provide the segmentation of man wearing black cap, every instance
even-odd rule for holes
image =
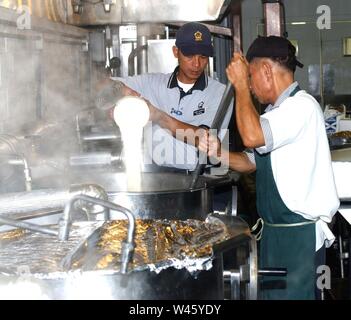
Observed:
[[[296,67],[304,67],[296,58],[294,46],[284,37],[257,37],[248,50],[246,58],[236,52],[227,68],[227,76],[235,88],[236,96],[236,116],[237,126],[245,146],[252,150],[241,153],[229,153],[224,150],[218,151],[220,145],[215,137],[202,140],[199,148],[204,151],[208,149],[209,155],[219,157],[227,153],[230,168],[242,172],[256,171],[256,186],[257,208],[262,222],[259,263],[261,268],[287,268],[287,277],[264,277],[262,284],[262,299],[311,299],[318,298],[316,287],[316,270],[318,266],[323,265],[325,246],[330,246],[335,238],[327,226],[339,206],[331,164],[329,147],[321,108],[315,99],[299,87],[298,83],[293,80]],[[264,114],[260,116],[255,109],[250,92],[263,104],[268,104]]]
[[[164,74],[158,73],[141,75],[125,78],[117,78],[148,101],[151,113],[150,118],[153,124],[153,139],[148,141],[148,150],[152,152],[152,159],[159,165],[181,169],[194,170],[197,162],[196,135],[205,134],[206,129],[198,130],[210,126],[214,118],[225,88],[223,84],[207,76],[205,70],[209,63],[209,59],[213,54],[213,50],[211,34],[208,28],[201,23],[191,22],[183,25],[177,32],[175,45],[172,50],[179,64],[172,74]],[[227,129],[232,111],[231,107],[222,124],[223,129]],[[223,138],[226,130],[222,130],[219,135]]]

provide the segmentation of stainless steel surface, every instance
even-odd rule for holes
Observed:
[[[177,60],[173,54],[172,48],[175,44],[175,39],[162,39],[160,40],[148,40],[148,71],[151,73],[172,73],[178,64]]]
[[[150,2],[147,6],[143,5],[141,6],[136,4],[135,0],[125,0],[124,9],[128,9],[123,12],[123,22],[149,22],[172,21],[209,21],[217,19],[225,2],[224,0],[194,0],[190,1],[186,0],[155,0]]]
[[[32,275],[41,278],[48,278],[58,276],[67,276],[65,273],[68,266],[70,271],[79,270],[100,270],[119,271],[119,265],[110,264],[98,266],[92,264],[89,260],[90,250],[98,250],[97,245],[101,241],[101,237],[109,226],[116,223],[112,221],[108,222],[73,222],[71,236],[67,242],[61,242],[54,238],[43,234],[35,234],[22,230],[15,230],[10,232],[0,233],[0,241],[2,258],[0,262],[0,273],[7,273],[15,275],[17,271],[17,265],[30,265]],[[156,248],[161,256],[150,255],[147,260],[141,260],[136,257],[133,266],[134,271],[149,270],[157,273],[169,267],[184,268],[193,273],[199,270],[207,270],[206,262],[211,261],[213,251],[218,252],[228,249],[234,242],[241,243],[241,236],[246,236],[249,231],[248,225],[238,218],[232,218],[230,223],[226,224],[221,220],[221,215],[209,216],[206,221],[190,220],[183,221],[169,220],[151,220],[144,222],[162,233],[163,229],[167,234],[170,242],[168,249]],[[138,244],[150,246],[148,238],[152,234],[144,234],[139,232],[139,241],[143,241]],[[108,242],[107,247],[103,246],[102,249],[110,251]],[[55,231],[58,226],[47,226]],[[18,245],[23,246],[23,250],[16,250]],[[57,250],[52,250],[53,243],[57,246]],[[120,229],[120,233],[123,238],[124,231]],[[19,251],[14,256],[9,253]],[[62,272],[62,275],[55,275],[56,272]],[[76,241],[78,235],[80,240]],[[173,230],[171,235],[169,230]],[[87,259],[84,254],[88,254]],[[42,264],[38,263],[41,259]],[[72,247],[72,241],[75,242]],[[37,252],[32,255],[33,251]]]
[[[232,189],[231,210],[230,214],[233,216],[237,216],[237,211],[238,195],[238,190],[237,186],[232,186]]]
[[[62,269],[63,263],[67,256],[75,252],[77,248],[82,248],[86,242],[102,225],[96,222],[77,222],[73,224],[71,238],[66,242],[60,242],[53,238],[41,234],[21,233],[12,235],[12,239],[3,240],[9,235],[0,233],[1,256],[0,265],[0,295],[12,285],[17,298],[33,299],[33,291],[25,292],[20,289],[24,283],[29,283],[34,287],[37,294],[34,298],[45,299],[194,299],[223,299],[223,279],[222,252],[234,243],[239,244],[250,231],[246,223],[237,218],[222,222],[220,217],[210,217],[204,224],[222,226],[223,230],[227,230],[228,240],[221,241],[213,246],[213,254],[207,254],[201,258],[188,257],[183,255],[167,261],[161,261],[154,265],[150,264],[146,270],[142,268],[125,275],[119,274],[119,266],[106,270],[71,270],[67,272]],[[196,221],[183,222],[192,226]],[[27,266],[24,275],[22,266]],[[17,252],[16,256],[12,252]]]
[[[236,261],[237,264],[235,269],[225,270],[223,275],[225,283],[229,285],[230,295],[232,299],[237,300],[243,299],[248,300],[257,300],[258,296],[259,286],[258,276],[287,276],[287,268],[267,268],[258,270],[257,242],[255,237],[250,235],[240,243],[236,252],[237,254],[241,252],[239,249],[244,249],[245,255],[241,254],[241,258]]]
[[[240,271],[238,270],[225,270],[223,273],[223,278],[224,282],[228,282],[230,286],[230,300],[240,300],[240,286],[241,282],[240,275]]]
[[[159,24],[137,24],[137,48],[140,47],[146,48],[145,49],[137,51],[137,68],[138,74],[143,74],[148,72],[148,52],[147,48],[148,40],[152,39],[156,39],[160,37],[159,36],[164,34],[164,26]]]
[[[72,251],[84,241],[95,230],[104,223],[100,221],[98,222],[73,222],[70,236],[68,240],[63,242],[55,237],[39,233],[34,233],[23,230],[16,230],[4,233],[0,233],[0,241],[2,249],[0,253],[0,275],[9,274],[16,275],[18,271],[18,267],[27,266],[30,270],[31,275],[39,277],[54,277],[56,272],[61,272],[60,264],[67,254]],[[57,226],[46,226],[50,229],[57,232]],[[10,237],[4,239],[4,234],[10,234]]]
[[[73,166],[110,166],[115,164],[120,166],[123,162],[122,156],[120,155],[114,155],[110,153],[112,152],[92,152],[88,153],[84,153],[70,156],[70,165]]]
[[[18,228],[29,230],[36,232],[42,233],[55,236],[58,236],[59,234],[57,231],[41,226],[31,223],[20,221],[19,221],[9,218],[4,217],[0,215],[0,223]]]
[[[19,214],[37,211],[42,209],[45,210],[56,210],[59,208],[63,208],[66,202],[70,199],[71,195],[68,189],[59,190],[55,189],[48,189],[44,190],[36,190],[29,192],[24,192],[5,194],[0,194],[0,211],[3,215],[15,217]]]
[[[106,201],[101,210],[99,199],[96,198],[84,196],[84,193],[89,193],[107,200],[106,192],[98,186],[88,185],[84,186],[74,186],[70,192],[55,191],[54,193],[41,190],[36,192],[7,195],[6,202],[10,199],[21,199],[20,203],[14,201],[11,208],[6,208],[5,213],[8,216],[0,215],[0,223],[5,225],[50,235],[57,236],[60,240],[64,241],[68,240],[70,227],[72,218],[71,215],[72,204],[78,200],[82,200],[88,202],[88,207],[81,204],[79,208],[86,213],[88,220],[91,219],[90,214],[94,213],[95,217],[91,220],[103,220],[105,221],[109,219],[109,215],[106,209]],[[29,222],[19,221],[25,219],[21,215],[21,210],[26,209],[25,216],[26,221],[37,218],[38,213],[52,215],[52,212],[56,212],[64,206],[65,204],[65,210],[63,216],[59,222],[59,230],[57,231],[51,229],[44,226]],[[54,197],[59,197],[58,202],[53,201]],[[35,213],[31,217],[31,211],[33,211],[33,205]],[[98,213],[102,213],[102,219],[96,214]],[[61,204],[59,201],[68,196]],[[44,203],[37,202],[42,200]],[[77,195],[74,197],[74,191]],[[20,206],[24,204],[24,208]]]
[[[8,154],[2,155],[0,153],[0,165],[4,165],[5,164],[13,166],[21,166],[23,167],[24,179],[24,183],[26,191],[31,191],[32,189],[32,180],[30,168],[28,164],[28,162],[26,158],[22,155],[15,154],[15,155]]]
[[[23,155],[25,151],[25,149],[22,141],[16,137],[12,135],[4,134],[0,134],[0,186],[3,184],[8,184],[9,182],[14,180],[14,176],[19,174],[17,173],[19,172],[16,168],[18,165],[23,166],[23,171],[26,175],[19,177],[17,179],[25,182],[22,186],[26,186],[27,190],[31,188],[30,179],[30,174],[28,168],[28,164],[26,160]]]
[[[57,216],[62,214],[62,208],[59,208],[55,209],[41,209],[34,211],[17,213],[5,216],[13,218],[19,220],[33,220],[33,222],[35,222],[39,221],[39,222],[43,221],[44,222],[40,224],[56,224],[59,218],[60,217]],[[2,232],[2,227],[1,230]]]
[[[96,2],[89,1],[53,0],[33,0],[26,2],[19,0],[7,0],[5,1],[0,1],[0,6],[13,9],[23,5],[27,5],[35,16],[48,18],[50,20],[76,25],[100,25],[130,23],[173,21],[205,21],[216,20],[220,15],[226,9],[227,5],[225,0],[194,0],[190,1],[184,0],[154,0],[145,4],[139,1],[132,0],[116,1],[111,1],[107,0]]]
[[[156,219],[176,219],[183,220],[193,218],[197,218],[203,220],[208,214],[212,212],[212,204],[213,194],[212,189],[207,187],[207,183],[205,178],[201,177],[193,191],[188,190],[191,180],[191,176],[187,175],[172,173],[142,173],[141,181],[141,185],[138,189],[128,192],[127,176],[123,173],[100,172],[91,170],[88,175],[80,173],[71,176],[71,182],[82,183],[92,183],[100,185],[108,192],[109,200],[131,210],[137,217],[145,219],[149,218]],[[111,219],[118,218],[118,214],[111,212]]]
[[[86,142],[96,141],[107,140],[120,140],[121,138],[121,136],[119,132],[118,133],[110,132],[112,133],[105,132],[107,133],[89,133],[83,134],[81,135],[81,139]]]
[[[69,0],[33,0],[29,1],[15,0],[2,0],[0,3],[0,7],[3,7],[15,10],[24,6],[30,10],[35,16],[43,18],[44,17],[51,20],[58,22],[65,22],[65,16],[66,12],[65,8]],[[70,9],[73,11],[73,8]]]
[[[32,211],[36,215],[41,211],[45,212],[56,211],[64,208],[65,204],[75,195],[84,194],[107,200],[107,195],[101,187],[96,185],[76,185],[68,189],[50,189],[34,190],[30,192],[24,192],[5,194],[0,194],[0,212],[5,217],[10,217],[14,219],[21,219],[25,213],[28,219]],[[95,208],[96,212],[102,211],[97,208]]]
[[[148,72],[147,64],[147,60],[148,52],[146,48],[147,48],[147,37],[144,35],[138,35],[137,42],[137,47],[142,47],[146,49],[140,50],[138,51],[137,56],[137,74],[144,74]]]
[[[229,299],[252,300],[257,299],[258,293],[258,268],[257,245],[255,237],[252,236],[250,230],[248,232],[243,229],[243,225],[237,224],[242,219],[229,215],[225,215],[220,219],[228,226],[243,231],[238,233],[238,237],[229,245],[228,251],[224,251],[224,259],[225,263],[224,270],[224,281],[226,282],[225,291],[229,291]]]
[[[67,241],[69,237],[69,231],[71,220],[71,214],[74,203],[78,201],[84,201],[90,203],[97,204],[107,209],[118,211],[122,213],[127,217],[128,221],[128,225],[127,240],[122,242],[121,263],[121,273],[123,274],[127,273],[128,269],[128,265],[132,258],[133,254],[134,247],[135,219],[134,215],[127,209],[119,205],[118,205],[94,198],[82,195],[77,195],[71,199],[65,207],[62,221],[61,221],[58,235],[60,240]],[[107,213],[104,218],[105,221],[109,220],[109,216]]]
[[[232,37],[233,35],[233,33],[231,29],[229,28],[211,24],[205,23],[201,23],[204,25],[209,29],[211,33],[218,35],[224,35],[222,36]],[[183,22],[167,22],[168,25],[181,27],[182,26],[188,22],[181,21]]]
[[[134,67],[135,63],[134,58],[137,57],[137,74],[143,74],[149,72],[148,65],[149,50],[148,45],[148,41],[152,39],[158,39],[164,34],[165,30],[164,25],[160,24],[150,23],[143,23],[137,25],[137,32],[136,43],[137,47],[131,52],[128,58],[128,75],[135,75]]]
[[[16,27],[18,22],[23,23],[19,17],[23,19],[26,18],[25,14],[32,13],[30,29],[26,29],[25,26],[20,25],[24,29],[17,28],[17,34],[19,38],[26,39],[39,40],[42,38],[35,31],[39,30],[44,33],[47,39],[56,40],[67,44],[70,42],[63,42],[69,39],[74,43],[78,45],[83,43],[79,39],[87,39],[88,33],[86,29],[63,25],[69,23],[67,17],[67,11],[73,14],[72,8],[65,9],[66,2],[71,0],[45,0],[45,4],[42,0],[33,0],[24,2],[23,0],[0,0],[0,18],[1,22]],[[61,40],[56,39],[52,31],[53,31],[61,34]],[[12,28],[5,28],[5,33],[9,32]],[[63,23],[49,23],[49,21],[61,22]]]
[[[249,256],[248,260],[249,272],[249,280],[246,284],[248,293],[248,298],[251,300],[256,300],[258,297],[258,258],[257,245],[256,238],[252,236],[251,235],[251,240],[249,244]]]
[[[229,293],[230,299],[235,300],[257,300],[258,296],[258,276],[257,249],[256,238],[248,236],[240,245],[241,247],[237,248],[236,255],[241,251],[239,250],[245,248],[246,255],[245,255],[243,260],[238,260],[236,265],[234,269],[225,270],[223,275],[225,283],[229,288]]]
[[[133,76],[136,74],[135,71],[135,58],[138,54],[140,52],[146,51],[147,49],[147,45],[143,45],[142,47],[141,45],[133,49],[130,53],[128,57],[128,76]]]

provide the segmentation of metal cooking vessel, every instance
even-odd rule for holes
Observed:
[[[0,286],[7,286],[12,283],[20,282],[24,288],[32,288],[34,292],[41,292],[39,296],[32,295],[28,297],[23,293],[19,292],[14,298],[22,297],[26,299],[82,300],[101,299],[108,300],[112,299],[117,300],[181,300],[186,299],[219,300],[223,300],[222,258],[219,254],[218,259],[213,259],[213,267],[209,270],[199,271],[197,275],[193,275],[185,269],[180,270],[173,268],[169,268],[158,273],[146,271],[133,272],[127,275],[123,275],[118,272],[104,272],[94,271],[90,272],[73,274],[67,278],[57,279],[36,279],[30,276],[24,276],[20,281],[18,277],[4,276],[0,276]]]
[[[80,171],[70,175],[69,181],[64,182],[68,185],[74,184],[91,183],[99,185],[106,190],[110,201],[114,202],[131,210],[137,218],[146,219],[171,219],[180,220],[193,219],[204,220],[208,214],[213,211],[213,182],[201,176],[194,190],[189,190],[192,178],[190,175],[175,173],[141,173],[141,187],[129,193],[127,186],[127,179],[125,173],[118,173],[102,171],[90,171]],[[51,187],[55,182],[51,177],[39,187]],[[111,219],[118,219],[118,213],[111,212]],[[62,183],[62,176],[55,181]]]
[[[87,248],[95,242],[81,242],[81,237],[90,233],[94,228],[95,223],[86,223],[78,222],[68,242],[58,243],[56,239],[51,238],[47,235],[36,234],[13,240],[17,244],[11,243],[5,238],[2,263],[0,265],[0,293],[11,294],[24,299],[77,299],[120,299],[139,300],[146,299],[150,300],[175,299],[180,300],[195,299],[224,300],[223,279],[223,253],[234,248],[248,240],[250,231],[246,223],[236,217],[230,217],[230,221],[225,220],[226,230],[230,230],[230,235],[228,239],[213,245],[213,257],[196,258],[188,265],[189,260],[179,261],[171,265],[166,264],[162,267],[156,263],[155,267],[159,272],[154,272],[148,269],[134,270],[126,275],[121,274],[115,270],[94,270],[90,271],[74,270],[66,273],[55,269],[56,262],[67,256],[67,252],[75,252],[76,244],[84,244],[82,248]],[[26,242],[25,250],[17,255],[12,253],[15,248],[23,247]],[[192,273],[185,265],[194,267]],[[39,248],[34,249],[33,243],[38,243]],[[47,268],[56,271],[44,272]],[[50,249],[57,246],[56,252]],[[192,263],[196,260],[196,264]]]

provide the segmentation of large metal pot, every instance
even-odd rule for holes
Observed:
[[[127,183],[125,174],[111,174],[94,176],[93,179],[106,190],[111,201],[130,209],[137,217],[144,219],[152,218],[153,219],[171,219],[182,220],[194,218],[204,220],[209,213],[212,212],[212,204],[213,196],[212,189],[208,189],[205,179],[201,179],[194,190],[187,189],[191,181],[191,176],[187,175],[172,173],[143,173],[141,179],[141,184],[140,189],[134,192],[127,192]]]
[[[120,173],[101,171],[95,171],[91,170],[87,171],[82,170],[71,174],[68,181],[65,182],[66,185],[88,183],[93,183],[99,185],[106,190],[110,201],[114,202],[131,210],[137,218],[146,219],[171,219],[180,220],[193,219],[204,220],[208,214],[213,211],[213,190],[211,187],[212,182],[200,175],[196,186],[192,191],[190,188],[192,176],[178,173],[142,173],[140,188],[132,192],[127,191],[127,178],[125,173]],[[56,180],[51,178],[40,184],[40,188],[52,186],[56,182],[62,183],[62,177]],[[117,213],[112,212],[111,218],[114,219],[118,218]]]

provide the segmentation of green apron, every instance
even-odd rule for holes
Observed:
[[[273,176],[270,153],[260,155],[255,150],[256,172],[256,182],[257,206],[259,214],[265,223],[263,228],[262,237],[260,244],[260,268],[287,268],[288,275],[283,277],[264,276],[262,282],[261,299],[315,299],[315,223],[297,226],[270,226],[267,224],[282,224],[286,225],[310,221],[289,210],[282,200],[279,193]],[[293,91],[290,96],[296,94],[300,89],[298,88]]]

